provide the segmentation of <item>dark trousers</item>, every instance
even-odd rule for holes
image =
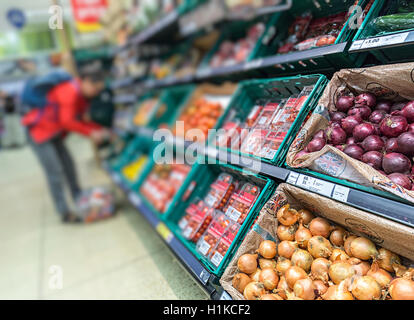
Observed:
[[[80,195],[80,189],[77,178],[74,162],[64,143],[63,139],[59,137],[54,138],[44,143],[40,144],[35,143],[29,135],[28,140],[30,145],[37,157],[45,173],[47,180],[50,193],[57,211],[62,215],[69,213],[69,208],[65,196],[64,186],[66,182],[69,187],[72,196],[74,200]]]

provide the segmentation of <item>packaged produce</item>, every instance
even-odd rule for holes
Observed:
[[[232,176],[226,173],[221,173],[217,179],[210,187],[210,189],[204,200],[206,204],[210,207],[218,210],[222,210],[233,192],[235,188],[235,182]]]
[[[240,150],[243,153],[254,155],[260,157],[262,153],[262,147],[266,137],[268,135],[269,131],[264,129],[251,129],[247,137],[245,138]]]
[[[158,101],[157,97],[152,99],[148,99],[142,102],[137,111],[134,117],[133,123],[137,126],[145,126],[149,121],[152,117],[155,111],[156,106],[157,106]]]
[[[198,252],[206,257],[209,257],[213,249],[221,238],[227,229],[231,222],[231,220],[225,215],[217,211],[214,218],[209,226],[197,243],[196,249]]]
[[[220,147],[231,147],[233,143],[237,140],[241,133],[242,127],[240,124],[239,120],[235,119],[236,120],[229,121],[224,124],[222,128],[222,130],[224,130],[223,134],[217,135],[216,141],[216,145]]]
[[[291,146],[287,156],[287,164],[292,167],[302,167],[305,160],[313,170],[368,186],[391,192],[414,203],[413,182],[413,174],[414,136],[412,130],[414,119],[414,92],[412,88],[412,78],[409,71],[413,64],[399,64],[401,65],[382,66],[364,69],[363,73],[356,76],[357,70],[343,70],[335,74],[319,102],[320,110],[311,116]],[[410,100],[407,100],[396,94],[392,96],[389,90],[394,90]],[[379,80],[378,71],[382,75]]]
[[[246,123],[248,127],[253,127],[257,120],[259,116],[262,113],[263,107],[264,106],[256,105],[251,110],[246,120]]]
[[[238,223],[231,223],[223,234],[219,241],[216,245],[214,249],[211,253],[210,258],[211,263],[217,267],[220,265],[229,248],[234,240],[241,227]]]
[[[277,103],[267,103],[263,108],[261,113],[257,119],[257,120],[254,126],[257,128],[264,128],[264,129],[268,128],[276,112],[279,108],[279,104]]]
[[[185,215],[181,218],[178,224],[180,230],[184,231],[188,225],[193,216],[197,214],[197,212],[202,210],[205,206],[204,202],[201,199],[197,198],[186,208],[185,213]]]
[[[243,224],[260,193],[260,188],[249,183],[245,183],[242,187],[238,192],[233,193],[229,201],[225,211],[227,216],[232,220],[236,222],[241,225]]]
[[[195,211],[195,214],[191,216],[186,227],[182,232],[183,237],[195,243],[199,242],[198,241],[207,229],[211,222],[214,216],[214,209],[209,207],[204,204],[202,208]]]

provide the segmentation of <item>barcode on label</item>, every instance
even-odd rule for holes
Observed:
[[[343,202],[347,202],[350,189],[346,187],[338,185],[336,185],[332,196],[333,199]]]
[[[241,213],[236,209],[230,206],[227,210],[226,213],[227,216],[234,221],[237,222],[241,215]]]
[[[199,251],[202,255],[206,255],[210,249],[211,247],[207,242],[203,240],[199,247]]]
[[[296,185],[325,196],[329,197],[333,194],[332,193],[334,187],[334,184],[305,175],[300,175],[296,183]]]
[[[220,253],[216,252],[211,259],[211,262],[217,267],[218,267],[223,259],[223,257]]]

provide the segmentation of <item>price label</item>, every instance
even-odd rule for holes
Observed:
[[[203,269],[200,274],[199,279],[203,282],[201,283],[207,284],[208,280],[209,280],[210,276],[209,272],[204,269]]]
[[[220,300],[233,300],[231,296],[225,291],[224,290],[220,297]]]
[[[291,184],[296,185],[296,183],[299,177],[299,173],[293,172],[291,172],[287,180],[287,183]]]
[[[220,254],[221,253],[216,252],[211,259],[211,262],[217,267],[219,266],[224,257]]]
[[[132,204],[137,207],[140,206],[142,202],[140,197],[135,193],[134,192],[130,192],[128,196],[129,199]]]
[[[263,59],[257,59],[249,62],[246,62],[243,67],[243,70],[247,70],[259,68],[262,64],[263,63]]]
[[[166,242],[170,243],[173,237],[172,233],[171,232],[165,224],[161,222],[156,227],[156,229],[157,231]]]
[[[188,23],[181,23],[180,26],[180,33],[185,36],[186,35],[188,35],[196,31],[198,27],[196,21],[191,21]]]
[[[343,202],[347,202],[350,189],[346,187],[338,185],[336,185],[332,196],[333,199]]]
[[[373,38],[368,39],[364,40],[362,44],[359,47],[359,49],[366,49],[383,46],[388,46],[397,44],[402,43],[406,40],[409,34],[409,32],[405,32],[405,33],[394,34],[392,35]],[[351,47],[351,51],[354,47],[354,43]],[[356,47],[358,44],[355,45]]]
[[[334,184],[305,175],[300,175],[296,183],[296,185],[303,188],[316,193],[323,195],[327,197],[331,197],[334,188]]]
[[[197,74],[198,77],[203,78],[210,76],[212,72],[212,69],[208,67],[201,69]]]
[[[203,240],[200,245],[199,248],[199,252],[203,255],[205,256],[207,254],[211,247],[207,242]]]
[[[361,47],[363,44],[365,40],[356,40],[358,41],[354,41],[351,46],[349,50],[352,51],[352,50],[356,50],[361,49]]]

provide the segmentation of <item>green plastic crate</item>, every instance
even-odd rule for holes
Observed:
[[[203,164],[197,163],[192,170],[184,183],[179,196],[179,201],[177,201],[174,210],[164,217],[167,225],[174,234],[187,248],[199,260],[214,274],[219,277],[222,275],[226,267],[243,240],[245,235],[256,218],[263,206],[272,194],[276,187],[274,182],[268,178],[229,165],[221,164]],[[238,179],[255,184],[261,188],[261,193],[244,222],[226,254],[218,268],[210,263],[208,259],[196,251],[196,244],[191,242],[183,237],[178,226],[178,222],[191,202],[198,198],[205,198],[210,186],[222,172],[230,173],[236,180]],[[183,202],[182,198],[187,188],[194,180],[196,183],[195,189],[187,199]]]
[[[288,98],[293,94],[299,94],[304,87],[314,85],[313,89],[309,96],[289,130],[286,136],[275,155],[273,159],[267,159],[258,157],[254,155],[244,153],[238,150],[234,150],[229,148],[218,148],[230,153],[238,154],[242,156],[255,158],[259,160],[277,165],[281,165],[285,162],[285,158],[289,148],[307,115],[313,111],[328,81],[326,77],[322,75],[310,75],[306,76],[300,76],[261,80],[250,80],[242,82],[239,86],[229,107],[230,108],[237,111],[237,117],[244,121],[254,105],[265,103],[269,101],[279,101],[283,99]]]
[[[398,8],[398,1],[376,0],[368,15],[355,36],[354,41],[363,40],[380,36],[385,36],[403,33],[410,31],[414,31],[414,28],[392,32],[385,32],[379,33],[372,27],[371,23],[375,18],[395,13]],[[408,45],[389,47],[378,49],[373,48],[369,50],[377,59],[384,63],[401,62],[412,61],[412,53],[414,49],[414,44],[406,44]]]

